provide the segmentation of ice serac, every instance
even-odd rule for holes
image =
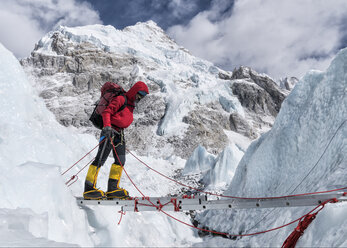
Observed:
[[[214,166],[216,158],[211,154],[208,153],[205,148],[200,145],[194,150],[194,151],[190,158],[187,161],[184,168],[183,173],[184,175],[196,173],[204,173],[208,171]]]
[[[89,246],[94,244],[88,235],[89,226],[85,219],[85,214],[74,202],[74,198],[61,177],[61,167],[66,167],[69,160],[74,161],[80,156],[75,151],[87,152],[90,144],[96,140],[90,135],[78,135],[70,132],[56,121],[54,116],[46,107],[44,103],[35,93],[17,59],[0,43],[0,168],[1,172],[0,177],[1,188],[0,215],[7,218],[2,219],[0,246],[22,246],[27,241],[33,246],[47,245],[66,246]]]
[[[39,41],[30,57],[21,61],[26,71],[34,80],[35,88],[62,125],[74,126],[85,132],[98,133],[88,120],[94,104],[99,97],[101,84],[107,81],[114,81],[120,84],[127,90],[133,85],[134,81],[141,80],[148,84],[150,93],[141,103],[136,111],[134,124],[126,130],[126,134],[129,148],[143,155],[148,154],[160,156],[164,150],[187,159],[198,145],[203,145],[209,153],[217,154],[223,151],[224,147],[229,144],[228,136],[225,131],[233,131],[254,139],[271,127],[283,98],[279,91],[270,91],[273,82],[261,80],[265,77],[252,71],[251,78],[236,79],[231,72],[223,70],[204,60],[194,56],[188,51],[174,42],[165,32],[152,21],[149,21],[118,30],[111,26],[95,25],[71,28],[61,27],[47,34]],[[245,87],[249,80],[253,82],[252,86],[257,87],[252,94],[265,92],[260,104],[264,111],[258,111],[240,103],[240,94],[235,94],[233,84],[237,85],[242,83],[241,88]],[[274,105],[271,99],[276,99]],[[269,100],[269,105],[263,102]]]
[[[195,175],[204,185],[206,190],[211,190],[224,191],[226,187],[230,184],[237,166],[243,155],[244,154],[235,144],[231,143],[216,157],[208,153],[204,147],[198,146],[194,151],[192,155],[187,161],[183,170],[183,175]]]
[[[238,164],[244,154],[235,144],[230,144],[225,148],[221,154],[219,154],[214,165],[205,176],[203,180],[208,187],[209,188],[223,190],[231,183],[233,177]]]
[[[225,194],[230,195],[250,197],[275,196],[327,190],[346,186],[347,170],[347,69],[347,48],[339,52],[329,67],[325,72],[310,71],[298,82],[293,90],[283,103],[279,113],[272,129],[251,144],[238,166],[230,187]],[[237,234],[255,232],[276,227],[297,218],[313,208],[304,208],[267,210],[261,211],[257,210],[237,211],[233,212],[227,211],[220,212],[214,211],[208,211],[198,215],[199,221],[204,225],[215,230]],[[319,246],[340,247],[347,245],[347,207],[345,203],[327,205],[305,232],[298,244],[300,246],[315,247]],[[294,227],[293,225],[270,233],[252,237],[246,237],[236,241],[228,241],[233,246],[242,246],[280,246]]]

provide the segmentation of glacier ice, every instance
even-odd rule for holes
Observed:
[[[85,213],[74,204],[74,198],[65,185],[61,173],[61,168],[66,166],[68,161],[77,160],[79,155],[76,151],[87,152],[91,144],[96,140],[90,135],[81,135],[75,134],[58,124],[53,115],[45,106],[41,99],[36,96],[22,68],[17,60],[4,46],[0,44],[0,102],[1,106],[0,119],[0,136],[3,141],[0,145],[0,167],[3,172],[0,176],[2,198],[0,208],[4,211],[11,209],[24,208],[31,209],[35,214],[26,213],[25,215],[33,218],[37,215],[47,214],[46,234],[40,234],[45,242],[38,238],[36,245],[47,243],[61,242],[72,245],[76,244],[88,246],[92,245],[92,240],[88,237],[89,226],[85,219]],[[30,234],[37,237],[38,233],[29,228],[25,228],[26,232],[26,237]],[[21,245],[21,238],[18,232],[17,240]],[[11,232],[9,226],[3,232]],[[21,210],[18,210],[20,217]],[[76,229],[76,233],[71,232]],[[13,210],[11,214],[15,215]]]
[[[203,179],[204,183],[209,186],[207,188],[223,190],[230,184],[233,178],[236,169],[244,153],[233,143],[226,147],[216,159],[216,163],[214,164],[213,168],[210,169],[208,173],[206,173]]]
[[[190,158],[188,159],[182,172],[183,175],[189,175],[196,174],[200,175],[200,178],[204,184],[206,190],[216,190],[218,191],[223,190],[230,184],[237,166],[242,157],[244,152],[239,149],[234,143],[229,144],[231,145],[226,146],[224,150],[216,157],[208,152],[203,146],[199,145],[194,151]]]
[[[205,173],[209,170],[212,169],[215,163],[216,157],[211,154],[209,154],[203,146],[199,145],[194,151],[190,158],[187,161],[185,165],[184,169],[182,173],[185,175],[197,173]]]
[[[327,190],[346,186],[347,168],[347,145],[346,141],[347,129],[347,48],[340,51],[325,72],[315,71],[308,72],[296,85],[293,90],[284,102],[272,129],[251,144],[238,166],[230,186],[225,194],[229,195],[250,197],[277,196],[299,193]],[[301,216],[313,208],[308,207],[284,209],[224,211],[207,211],[200,214],[196,217],[202,224],[214,230],[232,233],[250,233],[264,230],[279,226]],[[346,203],[327,205],[305,232],[297,245],[307,247],[327,246],[332,247],[343,246],[347,245],[347,218]],[[223,245],[232,246],[280,246],[296,225],[292,225],[282,229],[262,235],[242,238],[235,241],[223,241]],[[209,240],[209,244],[218,245],[218,241]]]

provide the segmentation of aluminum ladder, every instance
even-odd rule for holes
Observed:
[[[337,199],[339,203],[347,201],[347,196],[345,192],[334,192],[332,193],[327,193],[312,195],[303,195],[286,197],[270,198],[247,199],[227,198],[212,200],[208,200],[207,195],[197,195],[174,197],[147,197],[135,198],[124,200],[115,199],[111,200],[86,200],[81,197],[76,197],[77,204],[81,206],[90,206],[94,205],[111,206],[119,206],[124,211],[133,211],[137,212],[146,211],[157,211],[161,210],[166,211],[181,211],[198,210],[221,209],[239,209],[262,208],[300,207],[307,206],[316,206],[330,199]]]

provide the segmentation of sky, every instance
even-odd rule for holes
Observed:
[[[42,36],[61,25],[70,26],[77,26],[93,24],[113,25],[117,30],[144,21],[153,20],[172,38],[180,45],[188,49],[193,55],[211,61],[221,68],[230,71],[242,65],[250,67],[261,73],[265,73],[276,79],[288,76],[295,76],[299,78],[307,71],[311,69],[325,70],[336,53],[342,48],[347,47],[347,0],[169,0],[19,0],[0,0],[0,42],[13,52],[17,58],[23,58],[28,56]]]

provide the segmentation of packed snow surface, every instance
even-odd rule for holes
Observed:
[[[251,144],[238,166],[230,186],[224,194],[237,196],[252,197],[274,196],[321,191],[346,187],[347,169],[347,95],[347,48],[340,51],[329,67],[326,72],[310,71],[298,82],[293,90],[283,103],[274,125],[270,131]],[[205,226],[218,231],[234,234],[252,233],[277,227],[296,219],[310,211],[314,207],[298,207],[262,210],[212,211],[207,211],[200,214],[197,219]],[[347,203],[338,203],[327,205],[305,232],[297,245],[304,247],[347,247]],[[204,245],[212,246],[216,245],[225,246],[245,246],[258,247],[263,246],[276,247],[280,246],[295,227],[296,223],[288,227],[262,235],[242,238],[235,241],[218,238],[209,240]]]

